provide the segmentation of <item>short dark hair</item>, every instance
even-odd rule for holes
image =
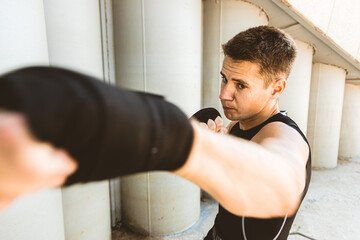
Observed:
[[[283,31],[277,28],[269,26],[260,26],[251,28],[239,33],[222,46],[225,56],[227,56],[234,60],[238,60],[249,61],[258,64],[260,68],[259,73],[260,74],[265,77],[265,86],[268,86],[280,74],[285,74],[286,78],[289,76],[293,63],[295,59],[297,50],[296,45],[292,37],[287,34]]]

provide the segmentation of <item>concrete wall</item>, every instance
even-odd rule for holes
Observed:
[[[360,0],[315,0],[283,0],[283,2],[287,2],[290,4],[306,18],[310,21],[329,37],[338,45],[345,50],[351,55],[359,60],[360,60],[360,28],[355,26],[360,23]]]

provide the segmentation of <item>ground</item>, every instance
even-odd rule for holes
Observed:
[[[360,175],[360,160],[339,160],[337,167],[333,169],[321,170],[313,170],[311,184],[307,195],[299,211],[294,223],[288,240],[305,240],[309,239],[324,240],[353,240],[360,239]],[[201,206],[201,217],[191,228],[182,233],[174,235],[162,237],[150,237],[154,240],[201,240],[212,226],[217,210],[217,203],[212,200],[204,199]],[[113,231],[113,240],[142,240],[149,239],[149,237],[138,235],[120,226]]]
[[[360,185],[360,161],[339,161],[338,165],[335,169],[313,171],[312,179],[308,194],[300,209],[291,232],[299,232],[318,240],[353,240],[360,239]],[[307,239],[297,236],[292,236],[288,240]]]

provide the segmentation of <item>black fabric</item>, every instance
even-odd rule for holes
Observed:
[[[199,121],[200,122],[207,123],[209,119],[215,120],[219,115],[221,117],[220,113],[214,108],[204,108],[195,113],[191,118],[193,118]]]
[[[33,133],[38,139],[51,142],[55,146],[65,149],[78,161],[79,165],[77,172],[70,177],[66,184],[99,180],[140,172],[155,170],[175,170],[184,164],[190,151],[193,139],[193,130],[186,116],[175,106],[154,95],[130,91],[110,86],[92,77],[64,69],[44,67],[31,67],[9,73],[0,77],[0,108],[23,113],[26,117]]]
[[[244,227],[247,240],[273,240],[280,230],[284,222],[284,218],[279,218],[261,219],[244,217],[244,219],[240,216],[234,215],[219,205],[219,212],[216,217],[214,226],[219,237],[223,240],[238,240],[245,239],[242,226],[243,222],[244,221]],[[263,127],[269,123],[278,121],[284,123],[298,131],[309,146],[306,138],[299,128],[296,123],[283,113],[278,113],[256,127],[246,130],[241,130],[238,123],[234,125],[229,134],[248,140],[251,140]],[[276,239],[279,240],[286,240],[289,234],[290,229],[295,217],[296,213],[292,216],[288,216],[285,222],[285,224],[280,234]],[[311,155],[309,151],[309,157],[306,166],[306,184],[302,196],[303,199],[308,189],[311,175]],[[209,232],[205,240],[213,240],[212,233]]]

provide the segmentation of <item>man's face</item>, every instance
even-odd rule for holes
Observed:
[[[248,61],[237,61],[226,56],[224,60],[221,72],[222,77],[221,90],[219,98],[220,98],[226,117],[231,120],[236,121],[245,121],[255,119],[264,112],[272,96],[272,87],[270,87],[265,88],[264,79],[259,73],[259,65]]]

